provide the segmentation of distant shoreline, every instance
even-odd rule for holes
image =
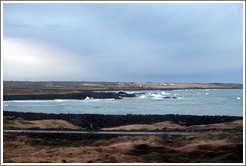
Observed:
[[[163,88],[155,89],[156,88],[150,89],[125,89],[121,90],[123,89],[108,90],[92,90],[95,91],[144,91],[159,90],[167,91],[180,90],[187,90],[185,89],[189,90],[193,90],[198,89],[196,90],[205,89],[243,89],[243,87],[241,88],[197,88],[193,87],[195,88],[165,88],[167,89]]]
[[[3,100],[16,100],[47,99],[85,99],[86,96],[96,98],[112,98],[119,99],[123,97],[136,97],[133,95],[127,94],[123,95],[112,91],[135,91],[158,90],[163,90],[167,91],[172,90],[195,89],[243,89],[243,84],[223,83],[204,83],[206,84],[198,83],[152,83],[130,82],[127,83],[123,82],[30,82],[8,81],[3,81]],[[106,90],[108,92],[102,92]]]
[[[71,93],[54,93],[49,94],[48,92],[45,94],[35,94],[37,93],[31,94],[20,94],[14,95],[16,94],[7,95],[3,95],[3,101],[20,100],[46,100],[65,99],[70,99],[83,100],[87,98],[87,97],[95,99],[121,99],[125,97],[137,97],[139,93],[140,94],[144,93],[144,91],[155,90],[163,90],[167,91],[178,90],[185,90],[183,89],[148,89],[140,90],[133,89],[129,90],[94,90],[96,91],[88,90],[84,90],[78,93],[79,92]],[[129,93],[125,91],[141,91],[138,93],[139,92],[133,93]],[[227,88],[205,88],[208,89],[229,89]],[[187,90],[200,89],[206,89],[204,88],[191,88]],[[229,88],[232,89],[238,89],[236,88]],[[119,92],[114,92],[117,91]],[[172,97],[175,98],[177,97]]]

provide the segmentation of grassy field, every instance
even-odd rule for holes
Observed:
[[[243,162],[243,124],[242,120],[228,122],[202,125],[195,125],[187,126],[179,123],[175,123],[168,121],[160,122],[152,124],[143,124],[129,125],[107,128],[103,128],[103,130],[151,130],[174,131],[209,131],[209,133],[204,135],[184,136],[132,136],[76,135],[70,134],[66,135],[56,134],[25,134],[3,133],[3,155],[4,163],[62,163],[66,162],[71,163],[156,163],[233,163]],[[42,129],[46,128],[59,129],[83,129],[81,128],[63,120],[25,120],[21,118],[8,117],[4,117],[4,128],[38,128]]]
[[[58,94],[77,93],[88,90],[139,90],[162,89],[174,89],[203,88],[242,88],[243,86],[242,84],[224,83],[152,83],[136,82],[132,83],[124,82],[35,82],[15,81],[3,81],[3,89],[4,95],[10,95],[45,94]]]

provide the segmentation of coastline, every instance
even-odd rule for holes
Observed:
[[[41,113],[21,112],[3,111],[3,116],[12,116],[16,118],[21,118],[25,120],[45,120],[49,119],[64,120],[77,126],[88,129],[98,130],[102,128],[110,127],[114,127],[118,126],[136,124],[151,124],[159,122],[168,121],[181,124],[185,126],[200,125],[219,123],[228,122],[238,120],[242,120],[244,117],[234,116],[208,116],[186,115],[178,115],[173,114],[159,115],[136,115],[132,114],[124,115],[114,115],[92,114],[51,114]],[[93,125],[93,128],[90,126]]]
[[[42,100],[65,99],[79,99],[83,100],[87,97],[91,97],[97,99],[121,99],[125,97],[137,97],[138,93],[128,93],[125,91],[140,91],[139,94],[145,91],[152,90],[160,90],[167,91],[189,89],[187,90],[196,89],[243,89],[243,84],[225,83],[153,83],[133,82],[129,83],[123,82],[38,82],[16,81],[3,81],[3,101],[14,100]]]
[[[232,83],[168,83],[136,82],[67,82],[63,81],[51,82],[53,81],[47,82],[41,82],[19,81],[3,81],[3,89],[4,95],[23,95],[46,94],[64,94],[96,91],[123,91],[146,90],[167,90],[190,89],[242,89],[244,84]]]

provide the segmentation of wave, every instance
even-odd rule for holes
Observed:
[[[55,99],[52,101],[61,102],[69,102],[67,101],[71,102],[74,102],[81,101],[81,99]]]
[[[142,95],[140,95],[139,98],[146,98],[148,96]]]
[[[164,95],[163,97],[161,94],[152,94],[151,97],[155,99],[163,99]]]
[[[87,102],[91,102],[104,101],[112,101],[116,99],[110,99],[112,98],[108,99],[95,99],[92,97],[88,97],[88,96],[83,100],[81,101]]]
[[[163,92],[160,93],[163,95],[167,95],[171,93],[167,93],[163,91]]]
[[[113,91],[107,90],[109,91],[95,91],[93,92],[97,92],[101,93],[99,92],[106,93],[117,93],[122,92],[130,94],[138,93],[141,91],[135,91],[131,90],[133,91],[119,90],[111,90]]]
[[[67,100],[59,99],[54,99],[54,101],[59,102],[63,102]]]
[[[57,105],[51,104],[22,104],[18,105],[20,104],[16,104],[12,106],[17,107],[33,107],[31,108],[38,107],[54,107]]]
[[[93,100],[94,98],[86,96],[87,97],[83,100],[85,101],[89,100]]]
[[[29,102],[43,102],[54,101],[52,100],[12,100],[8,101],[3,101],[8,103],[15,102],[21,102],[19,103],[24,102],[22,103]]]

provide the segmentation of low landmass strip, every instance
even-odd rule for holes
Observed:
[[[164,90],[187,89],[231,89],[233,88],[238,89],[243,88],[243,84],[223,83],[155,83],[125,82],[34,82],[12,81],[3,81],[3,91],[4,93],[3,100],[42,100],[65,99],[79,99],[83,100],[87,97],[98,99],[106,99],[110,98],[117,99],[121,99],[124,97],[135,97],[139,94],[132,94],[124,92],[113,92],[111,91],[134,90]],[[101,92],[106,91],[108,92]]]

